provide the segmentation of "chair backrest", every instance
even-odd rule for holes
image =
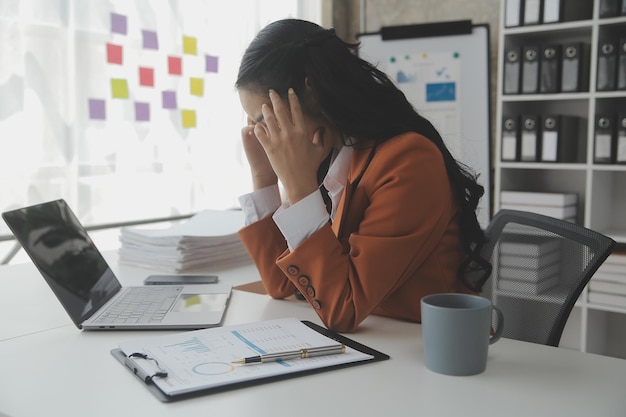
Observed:
[[[598,268],[610,254],[615,243],[611,238],[594,231],[567,221],[529,212],[510,210],[501,210],[494,217],[486,229],[487,241],[480,253],[493,264],[490,283],[491,299],[504,313],[504,337],[554,346],[558,346],[565,325],[573,307],[585,286]]]

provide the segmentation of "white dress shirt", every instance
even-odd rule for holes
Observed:
[[[246,219],[246,226],[272,214],[274,221],[285,238],[290,251],[292,251],[306,239],[335,217],[337,207],[348,177],[352,156],[353,147],[344,145],[337,154],[333,156],[328,172],[323,181],[332,202],[332,209],[329,217],[324,201],[319,191],[315,191],[292,206],[287,202],[281,203],[281,199],[278,185],[273,185],[239,197],[240,203]]]

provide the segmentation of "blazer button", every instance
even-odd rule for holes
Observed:
[[[317,300],[312,300],[311,303],[314,309],[319,310],[321,309],[321,303]]]
[[[305,287],[309,285],[310,281],[310,280],[307,276],[303,275],[302,275],[298,277],[298,282],[301,286]]]
[[[296,276],[299,272],[299,268],[294,265],[291,265],[287,267],[287,273],[292,276]]]
[[[314,298],[316,293],[313,287],[310,286],[306,288],[306,292],[307,294],[310,298]]]

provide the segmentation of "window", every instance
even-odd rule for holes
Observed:
[[[286,17],[300,17],[319,22],[319,14],[311,16],[318,2],[306,1],[306,17],[298,0],[234,0],[224,1],[188,0],[153,1],[147,0],[3,0],[0,4],[0,211],[60,198],[65,198],[85,225],[101,224],[193,213],[206,208],[228,208],[238,205],[237,196],[251,189],[247,164],[240,146],[239,131],[246,121],[233,85],[243,50],[258,31],[269,22]],[[0,221],[0,236],[11,235],[4,223]]]

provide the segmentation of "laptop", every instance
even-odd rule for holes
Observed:
[[[107,329],[195,329],[220,326],[231,295],[232,285],[223,283],[199,285],[158,285],[123,287],[77,218],[63,199],[53,201],[5,212],[1,216],[40,272],[78,329],[102,330]]]

